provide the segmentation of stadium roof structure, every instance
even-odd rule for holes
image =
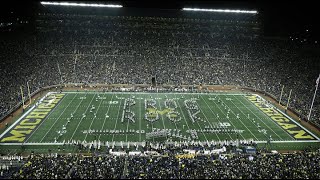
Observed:
[[[88,7],[102,7],[115,8],[119,8],[123,7],[122,5],[118,4],[106,4],[90,3],[84,3],[68,2],[52,2],[42,1],[41,3],[42,5],[46,5],[63,6],[71,6]]]
[[[115,3],[110,4],[100,3],[87,3],[69,2],[54,2],[42,1],[41,4],[47,6],[45,5],[62,6],[70,6],[89,7],[101,7],[116,8],[120,8],[124,6],[120,4],[113,4]],[[200,11],[207,12],[213,12],[232,13],[249,13],[254,14],[259,13],[255,10],[247,10],[229,9],[216,9],[198,8],[192,8],[184,7],[180,10],[187,11],[197,11],[202,12]]]
[[[212,13],[205,11],[195,12],[197,11],[186,11],[182,8],[191,8],[220,10],[221,9],[226,11],[231,10],[245,10],[250,11],[254,10],[258,12],[258,14],[248,14],[244,13],[240,16],[252,16],[256,16],[263,21],[264,31],[269,36],[280,36],[288,38],[292,37],[302,39],[308,39],[308,41],[319,42],[319,26],[316,18],[317,16],[317,9],[316,3],[308,2],[292,1],[288,2],[284,1],[254,1],[244,0],[236,1],[232,0],[228,1],[215,0],[209,1],[193,0],[180,0],[182,1],[173,0],[165,2],[160,0],[144,1],[133,0],[131,1],[124,0],[112,1],[101,0],[97,1],[71,1],[74,3],[105,4],[118,5],[123,7],[121,8],[100,8],[90,7],[97,9],[97,11],[87,10],[91,12],[101,12],[105,11],[112,12],[117,15],[121,15],[125,12],[139,11],[139,15],[145,12],[159,16],[169,17],[169,14],[182,14],[185,16],[199,16],[196,14],[200,14],[201,18],[205,18],[211,14],[219,16],[225,15],[222,13]],[[3,23],[12,23],[16,18],[28,20],[31,24],[33,18],[45,7],[38,1],[30,1],[32,2],[22,1],[16,4],[16,1],[9,1],[0,7],[0,13]],[[79,10],[72,6],[71,8],[66,7],[68,11],[72,11]],[[167,11],[156,14],[158,9],[165,10],[172,10],[171,12]],[[238,13],[224,13],[227,15],[234,16],[238,16]],[[56,2],[59,0],[43,0],[46,2]],[[78,7],[85,12],[86,8]],[[67,10],[61,8],[61,12],[66,11]],[[51,5],[50,8],[57,8]],[[174,13],[173,10],[179,11]],[[50,7],[46,5],[45,8]]]
[[[240,10],[224,9],[211,9],[195,8],[182,8],[182,10],[187,11],[192,11],[207,12],[215,12],[230,13],[243,13],[256,14],[259,12],[255,10]]]

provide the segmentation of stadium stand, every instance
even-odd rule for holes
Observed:
[[[285,89],[282,99],[283,105],[287,102],[290,88],[292,91],[292,100],[289,107],[299,113],[302,119],[306,119],[315,85],[310,79],[316,79],[319,67],[314,58],[304,56],[299,53],[299,47],[287,40],[268,38],[259,35],[259,24],[252,19],[241,20],[229,18],[214,20],[179,18],[138,17],[128,16],[107,16],[56,14],[43,14],[38,15],[36,23],[36,33],[26,37],[19,36],[14,39],[4,39],[1,43],[1,58],[7,60],[1,62],[1,67],[6,67],[0,72],[3,79],[0,87],[1,117],[8,114],[21,100],[18,95],[20,84],[24,87],[25,98],[27,94],[26,82],[29,81],[33,92],[43,87],[61,83],[58,67],[58,63],[62,74],[62,83],[95,83],[118,84],[150,84],[152,76],[157,76],[157,84],[171,84],[176,86],[189,84],[220,85],[233,85],[258,89],[272,94],[275,98],[279,99],[283,84]],[[320,107],[317,98],[310,121],[319,126],[319,113]]]
[[[19,156],[2,156],[2,165],[0,171],[0,178],[22,179],[64,179],[79,178],[83,179],[88,178],[99,179],[104,178],[121,179],[119,178],[134,179],[196,179],[200,178],[209,179],[218,179],[222,178],[233,179],[302,179],[320,179],[319,172],[320,151],[306,151],[293,153],[275,154],[271,154],[259,153],[251,155],[245,154],[213,154],[205,155],[203,154],[179,156],[174,153],[182,153],[182,148],[173,148],[167,147],[157,155],[143,155],[121,156],[106,154],[108,155],[98,155],[88,156],[80,154],[38,154],[23,158]]]

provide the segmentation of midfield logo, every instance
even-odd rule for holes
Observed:
[[[151,118],[157,117],[156,116],[156,114],[163,115],[170,114],[168,113],[173,113],[174,111],[172,109],[166,108],[162,110],[160,110],[153,108],[148,108],[146,109],[147,111],[147,116]],[[171,114],[171,117],[177,117],[177,115],[175,114]]]

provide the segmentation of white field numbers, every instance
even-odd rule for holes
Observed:
[[[109,101],[109,104],[118,104],[118,101]]]
[[[219,123],[220,127],[230,127],[231,125],[231,124],[227,122],[222,122],[224,123]]]

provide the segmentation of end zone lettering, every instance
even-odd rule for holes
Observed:
[[[249,100],[250,101],[261,110],[266,114],[279,125],[293,137],[296,139],[301,140],[314,140],[315,138],[298,126],[297,125],[282,114],[277,111],[276,111],[271,108],[262,107],[260,103],[260,102],[257,101],[257,96],[253,95],[249,96],[246,96]]]
[[[3,137],[0,142],[17,142],[21,143],[25,141],[26,137],[28,137],[37,126],[46,118],[49,113],[57,104],[64,96],[66,94],[51,94],[46,98],[34,109],[25,117],[15,126],[8,132]]]

